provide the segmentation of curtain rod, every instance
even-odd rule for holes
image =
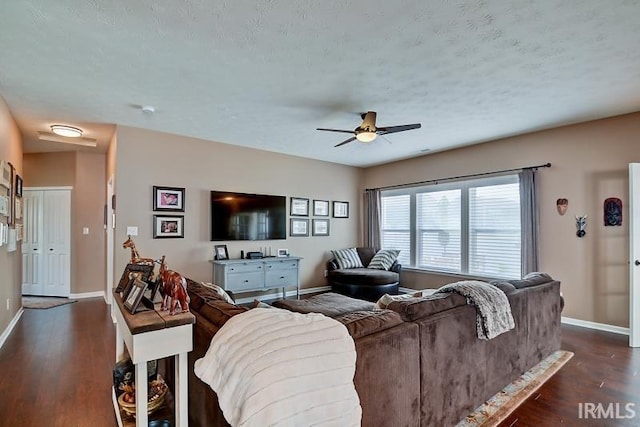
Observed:
[[[481,176],[499,174],[503,173],[520,171],[528,169],[536,170],[540,168],[546,168],[551,167],[551,163],[547,163],[539,165],[523,167],[519,168],[502,170],[498,171],[480,173],[450,177],[445,178],[414,182],[411,183],[394,185],[382,187],[366,189],[365,191],[374,190],[383,190],[395,188],[409,187],[424,184],[429,184],[433,183],[436,184],[440,182],[445,181],[455,180],[463,178],[468,178]]]

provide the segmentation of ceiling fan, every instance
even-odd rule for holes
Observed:
[[[375,140],[378,135],[382,135],[421,128],[421,123],[404,125],[383,127],[376,127],[376,112],[372,111],[368,111],[367,113],[363,113],[361,116],[363,120],[362,124],[352,131],[344,130],[321,128],[317,128],[317,130],[324,131],[344,133],[354,134],[354,136],[334,146],[335,147],[339,147],[355,140],[366,143]]]

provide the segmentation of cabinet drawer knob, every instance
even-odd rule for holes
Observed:
[[[247,283],[250,281],[247,279],[243,281],[246,283]]]
[[[282,276],[281,275],[280,279],[284,279],[286,277]]]

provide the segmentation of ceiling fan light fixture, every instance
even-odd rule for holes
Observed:
[[[364,131],[365,132],[360,132],[355,136],[358,141],[366,143],[371,142],[376,139],[377,135],[376,132]]]
[[[55,134],[61,136],[73,138],[78,138],[82,136],[83,132],[81,129],[70,126],[64,125],[51,125],[51,131]]]

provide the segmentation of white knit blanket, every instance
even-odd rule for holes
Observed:
[[[353,383],[356,355],[354,342],[343,325],[335,320],[317,313],[303,314],[272,308],[255,308],[231,318],[214,336],[206,355],[195,362],[195,374],[215,391],[225,418],[231,426],[337,426],[360,426],[361,410],[358,396]]]

